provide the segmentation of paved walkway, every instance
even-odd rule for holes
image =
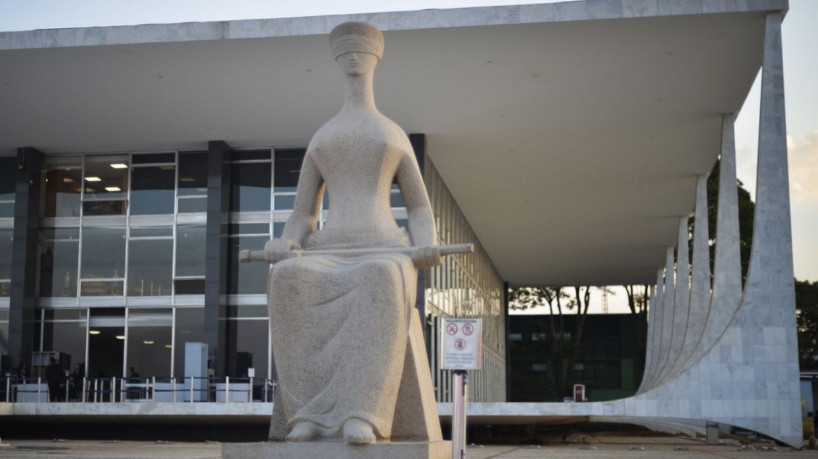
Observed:
[[[699,441],[676,437],[635,437],[607,436],[603,434],[578,438],[575,443],[537,446],[470,446],[467,455],[468,459],[495,459],[546,458],[575,459],[603,458],[624,459],[629,458],[676,459],[711,458],[761,459],[776,458],[818,458],[818,451],[798,451],[785,447],[776,447],[769,443],[756,443],[744,447],[732,440],[723,441],[721,445],[706,445]],[[221,444],[217,442],[193,443],[171,442],[103,441],[75,441],[9,440],[0,445],[0,457],[7,459],[55,458],[96,459],[138,459],[145,458],[168,459],[212,459],[221,457]]]

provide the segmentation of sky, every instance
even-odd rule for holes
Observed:
[[[557,3],[553,1],[501,0],[355,0],[343,2],[324,0],[304,0],[288,2],[271,0],[19,0],[0,0],[0,31],[11,31],[62,28],[290,17],[376,12],[537,3]],[[790,0],[790,9],[784,21],[782,31],[789,155],[790,182],[795,276],[801,280],[818,281],[818,94],[815,83],[818,79],[818,29],[818,0]],[[755,189],[755,158],[758,141],[759,77],[736,120],[736,141],[738,177],[753,196]],[[609,297],[610,311],[621,310],[624,293]],[[593,302],[598,308],[602,303],[600,295]]]

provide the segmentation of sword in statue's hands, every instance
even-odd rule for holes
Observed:
[[[410,256],[418,267],[435,266],[435,258],[462,253],[474,253],[474,245],[470,243],[462,244],[441,245],[428,247],[418,247],[410,246],[359,248],[302,250],[298,244],[290,244],[286,251],[277,253],[266,250],[255,251],[251,250],[243,250],[239,252],[239,262],[264,262],[272,264],[285,259],[294,257],[314,255],[339,256],[349,256],[392,253],[397,253]]]

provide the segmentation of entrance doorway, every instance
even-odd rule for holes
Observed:
[[[107,378],[114,377],[121,378],[124,374],[125,324],[125,308],[90,308],[89,333],[88,368],[88,378]]]

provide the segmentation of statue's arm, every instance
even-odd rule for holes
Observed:
[[[308,150],[301,167],[296,193],[294,208],[284,227],[281,237],[267,242],[265,250],[271,260],[276,261],[287,257],[290,250],[299,250],[305,239],[308,235],[316,231],[318,218],[320,213],[325,183],[321,174],[314,161],[310,150]]]
[[[409,233],[414,246],[420,248],[417,254],[413,258],[417,267],[427,267],[434,266],[442,262],[439,252],[434,248],[437,244],[437,233],[433,213],[426,189],[416,160],[410,147],[404,154],[396,173],[396,178],[402,194],[407,211]]]

